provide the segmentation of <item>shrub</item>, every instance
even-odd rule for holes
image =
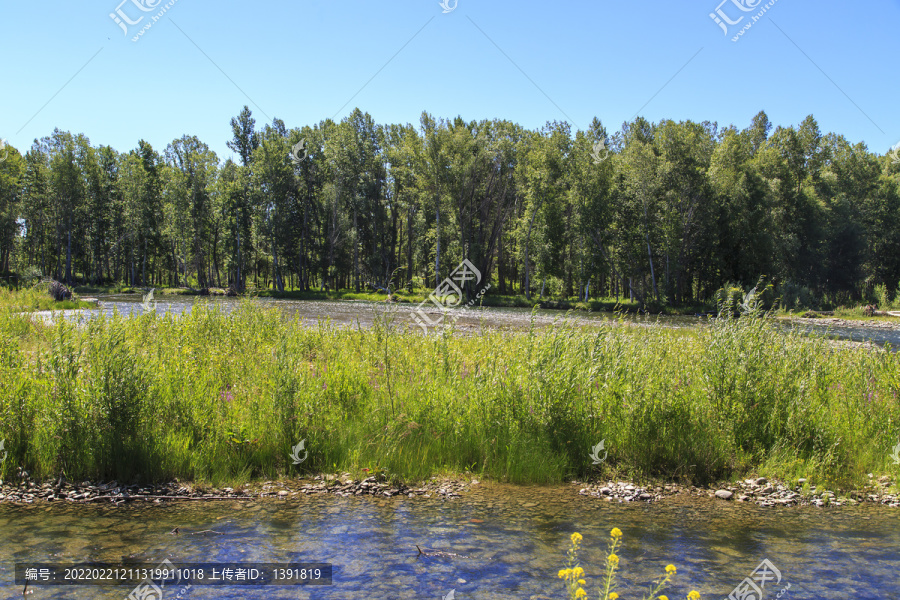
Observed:
[[[744,293],[740,284],[732,283],[728,283],[715,292],[715,298],[717,309],[720,314],[729,313],[737,316],[739,313],[739,308],[744,299]]]
[[[819,309],[819,304],[812,290],[806,287],[790,282],[785,282],[781,287],[781,298],[780,307],[786,310],[805,309]]]
[[[874,289],[875,302],[880,309],[885,310],[891,307],[891,301],[890,292],[885,284],[876,285]]]

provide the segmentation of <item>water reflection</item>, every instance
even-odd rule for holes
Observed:
[[[482,485],[465,497],[451,501],[399,498],[311,496],[292,501],[248,504],[228,503],[120,507],[49,505],[0,508],[0,527],[5,541],[0,550],[0,595],[11,598],[22,592],[11,584],[13,562],[120,561],[124,556],[152,563],[168,558],[174,562],[246,561],[251,562],[327,561],[334,564],[334,585],[327,588],[256,588],[193,587],[188,598],[440,598],[454,588],[457,598],[563,598],[558,572],[564,561],[570,532],[578,531],[584,535],[582,561],[594,597],[610,528],[617,525],[625,533],[621,557],[620,595],[627,598],[639,598],[669,562],[679,567],[669,598],[682,597],[694,587],[706,597],[724,597],[766,557],[780,570],[793,598],[893,598],[900,560],[900,512],[880,507],[846,507],[838,509],[790,508],[771,509],[702,499],[671,499],[655,505],[610,503],[578,496],[575,489]],[[130,589],[90,587],[36,588],[32,598],[125,598]],[[464,555],[459,557],[417,557],[416,545]],[[192,535],[188,532],[210,529],[223,535]],[[177,525],[184,533],[174,536],[167,533]]]

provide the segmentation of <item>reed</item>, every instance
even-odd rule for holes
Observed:
[[[589,477],[649,477],[697,483],[737,477],[752,471],[772,477],[803,477],[822,485],[856,485],[869,474],[896,471],[889,452],[900,436],[900,357],[895,353],[833,349],[827,342],[776,329],[763,319],[724,319],[709,328],[692,332],[613,321],[587,329],[565,319],[550,328],[514,333],[486,329],[469,336],[450,331],[426,336],[408,326],[407,308],[386,305],[370,329],[342,329],[325,323],[310,326],[247,299],[228,315],[200,302],[188,314],[101,318],[82,324],[61,320],[52,325],[0,308],[0,437],[10,455],[0,466],[0,476],[9,480],[20,465],[35,476],[128,481],[189,480],[219,483],[324,472],[376,469],[407,481],[439,474],[471,474],[519,483],[550,483]],[[588,453],[602,439],[609,454],[605,462],[595,466]],[[305,438],[308,460],[293,465],[290,448]]]

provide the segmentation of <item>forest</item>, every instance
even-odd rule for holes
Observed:
[[[628,298],[645,305],[683,305],[708,301],[722,285],[752,286],[762,275],[799,303],[845,305],[871,298],[877,288],[896,296],[900,280],[900,161],[896,152],[880,154],[834,133],[823,134],[812,115],[797,126],[774,126],[761,111],[745,129],[708,122],[634,119],[610,134],[596,117],[585,132],[556,120],[535,131],[506,120],[439,119],[423,111],[418,125],[380,124],[358,109],[340,122],[329,120],[290,129],[279,118],[259,128],[247,106],[231,120],[228,147],[236,157],[224,161],[201,140],[188,134],[157,150],[144,140],[126,152],[91,143],[87,135],[55,130],[24,152],[9,146],[0,167],[0,272],[20,282],[48,276],[72,285],[221,288],[238,290],[432,289],[465,258],[477,267],[494,294],[558,298]]]

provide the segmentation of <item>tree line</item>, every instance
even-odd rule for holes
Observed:
[[[70,284],[255,288],[285,290],[434,287],[466,257],[498,293],[576,298],[629,297],[645,304],[706,302],[727,281],[751,286],[761,276],[843,302],[869,297],[877,284],[896,291],[900,277],[900,165],[891,154],[879,155],[836,134],[823,134],[811,115],[797,127],[774,127],[761,111],[744,130],[708,122],[636,119],[610,134],[596,117],[585,132],[555,120],[535,131],[506,120],[439,119],[423,112],[418,125],[380,124],[358,109],[340,122],[329,120],[290,129],[279,118],[259,128],[247,106],[230,122],[232,138],[227,145],[237,158],[223,161],[202,140],[186,134],[159,151],[143,140],[128,152],[92,145],[86,136],[58,130],[34,142],[24,155],[11,146],[0,167],[0,270],[9,273],[50,276]]]

